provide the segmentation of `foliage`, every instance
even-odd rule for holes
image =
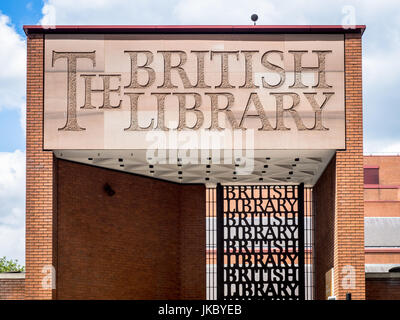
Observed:
[[[5,256],[1,258],[0,259],[0,272],[23,272],[25,271],[25,267],[18,264],[18,260],[11,260],[13,259],[8,260]]]

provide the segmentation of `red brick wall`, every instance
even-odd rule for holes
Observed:
[[[368,166],[369,165],[375,166],[379,166],[379,184],[384,185],[400,185],[400,156],[391,156],[385,155],[387,156],[364,156],[364,165]]]
[[[346,292],[352,293],[353,299],[365,299],[364,246],[364,222],[363,181],[363,142],[362,97],[362,65],[361,34],[345,34],[345,72],[346,140],[346,150],[336,152],[336,200],[334,266],[335,270],[335,294],[338,299],[345,299]],[[353,266],[355,271],[356,289],[344,289],[343,284],[343,278],[349,275],[343,272],[345,266]]]
[[[336,152],[336,200],[334,261],[336,294],[339,299],[344,299],[346,292],[352,292],[354,299],[363,299],[365,295],[364,260],[363,186],[362,129],[361,35],[357,34],[347,34],[345,38],[346,124],[346,150]],[[43,267],[57,264],[68,269],[73,267],[56,261],[56,257],[64,257],[60,253],[60,241],[54,242],[58,229],[53,227],[54,223],[60,225],[52,210],[56,202],[53,188],[56,176],[53,172],[53,153],[44,151],[42,146],[43,106],[43,35],[29,34],[27,44],[28,51],[27,60],[27,144],[26,203],[26,298],[50,299],[56,295],[51,289],[42,289]],[[356,290],[344,290],[341,285],[343,275],[341,271],[344,265],[353,265],[356,271]],[[173,261],[178,261],[176,266],[181,267],[180,261],[188,261],[183,252],[190,252],[191,248],[188,243],[181,247],[176,247],[178,254],[173,249],[170,253]],[[193,287],[184,279],[180,279],[179,296],[189,294]],[[168,237],[168,245],[180,242],[178,236],[170,235],[170,231],[160,230],[160,236]],[[155,195],[179,199],[181,193],[175,193],[166,187],[167,192],[156,191]],[[77,249],[86,265],[89,265],[88,258],[95,259],[83,248]],[[172,212],[169,218],[183,226],[191,220],[175,216]],[[84,288],[82,284],[76,283],[77,289],[71,288],[71,290],[89,290],[89,297],[97,294],[96,289]],[[164,273],[158,276],[166,279],[172,269],[168,263]],[[179,237],[191,239],[192,233],[179,233]],[[107,217],[102,221],[94,214],[91,219],[96,223],[107,221]],[[161,288],[164,293],[169,290],[170,285],[164,283]],[[137,188],[140,196],[144,193],[143,183]],[[95,201],[99,199],[87,198],[87,190],[83,194],[83,199]],[[120,249],[122,245],[115,237],[116,248]],[[178,291],[173,289],[169,294],[177,297]],[[103,237],[98,234],[97,243],[102,243]],[[120,228],[116,224],[113,226],[115,234]],[[134,208],[138,200],[128,203]],[[185,190],[183,186],[172,190]],[[121,275],[113,274],[117,279],[121,279]],[[95,277],[85,272],[85,277]],[[150,296],[146,290],[141,294]],[[103,278],[94,278],[90,280],[103,280]],[[146,186],[150,185],[154,182],[146,182]],[[187,274],[183,268],[181,274]],[[157,197],[150,201],[157,202]],[[197,263],[202,259],[199,255]],[[185,207],[184,200],[181,208]],[[69,240],[73,239],[69,233]],[[155,205],[148,208],[154,209]]]
[[[0,300],[23,300],[25,297],[25,279],[0,279]]]
[[[333,158],[313,188],[313,197],[315,209],[314,236],[315,237],[314,248],[315,292],[315,299],[322,300],[326,299],[326,292],[325,275],[334,265],[334,234],[335,212],[335,158]]]
[[[206,237],[205,239],[206,231],[205,219],[206,209],[206,192],[205,187],[194,185],[180,186],[181,198],[181,231],[180,241],[181,247],[180,265],[181,279],[181,299],[205,299],[206,283],[206,277],[205,273],[206,267]]]
[[[43,79],[44,75],[43,64],[44,40],[43,35],[30,34],[27,40],[27,114],[26,137],[26,281],[26,299],[52,299],[52,289],[42,289],[42,280],[45,275],[42,271],[44,266],[51,266],[53,262],[53,160],[52,152],[43,151],[42,133],[43,121]]]
[[[389,278],[367,278],[365,283],[366,291],[366,300],[400,300],[400,278],[391,279]]]
[[[205,298],[205,187],[198,185],[181,185],[71,162],[58,159],[57,163],[58,185],[58,218],[57,299],[160,299]],[[106,182],[115,190],[115,195],[110,197],[104,192],[103,187]]]

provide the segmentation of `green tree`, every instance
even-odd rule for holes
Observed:
[[[25,267],[18,264],[18,260],[11,260],[13,259],[8,260],[5,256],[1,258],[0,259],[0,272],[21,272],[25,271]]]

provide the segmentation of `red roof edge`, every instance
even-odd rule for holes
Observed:
[[[53,26],[31,25],[24,25],[23,28],[26,35],[34,33],[358,33],[363,34],[366,28],[365,24],[348,27],[340,25],[258,25],[254,26],[250,25],[61,25]]]

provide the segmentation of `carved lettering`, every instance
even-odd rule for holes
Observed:
[[[116,77],[120,82],[121,80],[121,75],[115,75],[105,74],[103,75],[99,75],[103,80],[103,105],[98,108],[111,109],[116,108],[120,108],[121,106],[122,99],[119,99],[119,103],[115,106],[111,105],[110,100],[110,93],[120,93],[121,87],[119,85],[117,89],[111,89],[110,86],[110,82],[111,78]]]
[[[271,85],[266,82],[263,76],[262,79],[262,83],[264,88],[278,88],[282,86],[285,81],[286,77],[286,74],[284,69],[283,68],[268,61],[268,58],[270,54],[275,53],[279,55],[282,61],[283,61],[283,52],[278,50],[273,50],[265,52],[261,59],[261,62],[266,68],[279,74],[280,78],[279,82],[275,85]]]
[[[110,100],[110,93],[121,93],[121,88],[119,85],[117,89],[111,89],[110,84],[111,78],[115,77],[121,82],[121,75],[117,74],[117,75],[112,74],[112,75],[103,74],[99,75],[103,81],[103,89],[92,89],[92,80],[95,75],[91,74],[82,74],[81,77],[83,77],[85,81],[85,100],[84,105],[80,108],[85,109],[93,109],[96,107],[92,103],[92,93],[98,93],[103,92],[103,103],[97,108],[112,109],[121,108],[122,99],[119,99],[118,105],[112,106]]]
[[[152,95],[156,96],[157,100],[157,110],[158,114],[157,121],[157,126],[155,129],[164,131],[168,131],[169,130],[165,125],[165,99],[167,95],[170,95],[170,93],[152,93]]]
[[[57,130],[61,131],[81,131],[86,129],[81,127],[80,127],[77,120],[77,112],[76,83],[77,59],[88,59],[92,61],[93,67],[96,67],[95,51],[89,52],[60,52],[52,51],[52,68],[56,60],[61,59],[67,59],[67,118],[65,126]]]
[[[130,84],[124,88],[133,89],[150,87],[154,83],[155,79],[155,70],[148,66],[153,62],[153,53],[149,51],[123,51],[130,56],[131,66],[131,77]],[[146,83],[142,84],[138,83],[138,70],[141,70],[147,71],[148,79]],[[141,66],[138,65],[138,54],[143,53],[146,57],[145,63]]]
[[[139,126],[138,121],[138,104],[139,96],[145,94],[142,92],[140,93],[125,93],[130,99],[130,104],[131,114],[130,125],[129,127],[124,129],[124,131],[147,131],[152,129],[154,125],[154,119],[151,119],[151,120],[150,124],[146,127],[143,128]]]
[[[295,109],[300,103],[300,96],[296,93],[271,93],[271,95],[275,96],[276,102],[276,126],[275,130],[286,131],[291,129],[286,127],[284,123],[284,113],[287,112],[292,116],[299,131],[307,130],[298,113]],[[284,108],[283,101],[284,96],[289,96],[292,100],[292,105],[288,108]]]
[[[173,93],[178,97],[179,105],[179,124],[177,128],[178,131],[186,129],[196,130],[200,128],[204,121],[204,116],[201,110],[199,110],[201,103],[201,98],[200,94],[196,93]],[[186,114],[188,111],[193,112],[196,117],[196,122],[192,127],[188,127],[186,121]],[[193,96],[194,100],[194,104],[191,108],[186,106],[186,100],[187,96]]]
[[[218,113],[225,113],[226,117],[230,124],[233,129],[238,129],[239,127],[236,121],[232,111],[230,109],[234,102],[234,98],[233,94],[229,93],[205,93],[205,95],[209,96],[211,101],[211,126],[207,129],[212,130],[216,130],[220,131],[225,129],[219,126],[218,117]],[[218,97],[220,96],[226,97],[227,103],[224,108],[219,108]]]
[[[241,51],[241,53],[243,53],[245,57],[245,81],[244,85],[240,86],[240,88],[260,88],[254,84],[253,71],[253,57],[254,53],[258,53],[258,51]]]
[[[333,52],[329,50],[324,51],[318,50],[311,51],[317,54],[318,60],[318,67],[302,67],[302,58],[303,54],[309,52],[301,50],[299,51],[289,50],[289,53],[293,54],[294,58],[294,70],[295,80],[293,85],[288,88],[307,88],[307,86],[302,83],[302,71],[311,70],[316,70],[318,73],[318,83],[312,88],[331,88],[331,86],[326,83],[326,66],[325,59],[327,54]]]
[[[182,66],[186,63],[187,57],[186,53],[183,51],[156,51],[163,55],[164,65],[164,81],[162,85],[157,88],[178,88],[178,86],[172,84],[171,77],[171,72],[174,68],[178,73],[182,81],[184,88],[194,88],[191,84],[185,71]],[[172,65],[172,54],[177,54],[179,57],[179,61],[177,65]]]
[[[91,93],[97,91],[94,89],[92,89],[92,78],[97,76],[94,74],[81,74],[81,77],[84,78],[85,86],[85,98],[84,105],[80,107],[82,108],[80,109],[93,109],[97,108],[92,104],[92,95]]]
[[[305,96],[312,107],[315,113],[315,123],[313,128],[310,129],[315,130],[319,130],[324,131],[329,129],[322,125],[322,110],[325,106],[328,101],[334,94],[333,92],[324,92],[323,94],[325,97],[325,99],[321,105],[318,104],[315,98],[316,94],[318,93],[304,93]]]
[[[261,127],[257,130],[268,131],[272,131],[273,129],[265,113],[264,109],[258,96],[257,93],[251,93],[248,100],[245,110],[242,116],[242,118],[240,122],[240,127],[243,129],[247,129],[243,126],[245,118],[257,117],[259,118],[261,122]],[[258,114],[248,114],[251,105],[254,105],[256,109],[257,113]]]
[[[205,58],[205,54],[209,52],[210,51],[190,51],[193,53],[197,56],[197,82],[194,88],[211,88],[211,86],[207,85],[205,82],[205,67],[204,62]]]
[[[236,60],[239,60],[239,51],[211,51],[211,55],[210,57],[212,61],[214,55],[220,55],[221,57],[221,83],[215,88],[235,88],[235,86],[232,86],[229,82],[229,55],[232,55],[236,57]]]
[[[92,72],[85,67],[85,72],[78,75],[77,64],[78,59],[87,59],[96,67],[96,52],[64,52],[52,51],[52,67],[58,59],[65,59],[67,67],[67,104],[65,125],[58,131],[81,131],[87,129],[79,125],[77,114],[90,110],[130,110],[130,122],[124,131],[175,130],[196,130],[203,128],[213,131],[222,131],[226,129],[246,129],[260,123],[257,129],[261,131],[288,131],[294,129],[301,131],[309,130],[320,131],[329,131],[329,117],[324,116],[330,106],[337,109],[330,101],[336,90],[327,90],[323,93],[321,89],[332,88],[327,82],[327,56],[333,52],[329,50],[294,50],[284,51],[278,50],[258,51],[253,46],[246,50],[229,51],[201,50],[190,51],[174,50],[151,51],[147,50],[124,50],[122,56],[129,69],[116,73]],[[261,77],[261,84],[256,85],[255,73],[263,69],[279,77],[278,81],[273,82],[265,76]],[[178,125],[170,129],[165,122],[169,115],[176,107],[179,111]],[[150,118],[141,115],[139,104],[150,99],[152,105],[143,105],[143,112],[157,106],[156,115]],[[294,80],[292,84],[286,84],[288,78],[287,57],[293,59]],[[316,79],[313,85],[304,85],[305,72],[312,73]],[[307,53],[317,61],[317,65],[304,65],[302,60]],[[82,90],[80,98],[84,100],[82,105],[77,106],[77,90]],[[211,81],[212,77],[217,78],[219,82],[213,86],[205,81]],[[79,78],[84,82],[84,92],[77,84]],[[311,121],[306,123],[303,117],[311,115]],[[121,82],[124,74],[128,74],[125,84]],[[158,76],[158,84],[159,91],[154,90]],[[241,78],[241,84],[237,84],[238,74]],[[239,53],[244,58],[234,64],[239,58]],[[217,67],[212,61],[217,56]],[[188,78],[193,75],[193,85]],[[146,94],[146,100],[140,97]],[[293,92],[286,88],[294,88]],[[100,78],[102,83],[97,86]],[[261,102],[264,97],[267,102]],[[307,87],[309,92],[304,92]]]

